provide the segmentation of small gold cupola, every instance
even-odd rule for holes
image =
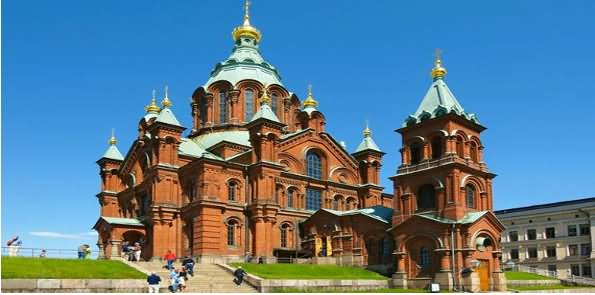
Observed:
[[[441,51],[438,47],[435,52],[435,56],[434,67],[431,71],[432,78],[435,80],[437,79],[441,79],[445,77],[447,73],[447,69],[442,66],[441,53]]]
[[[364,130],[363,131],[363,135],[366,139],[366,137],[370,137],[372,133],[371,128],[370,130],[368,122],[366,119],[366,126]]]
[[[261,38],[261,34],[259,30],[251,25],[250,22],[249,8],[250,4],[249,0],[245,0],[244,7],[244,19],[242,25],[235,28],[232,32],[233,39],[236,41],[242,37],[246,37],[253,38],[258,44]]]
[[[155,89],[153,89],[151,103],[145,107],[146,112],[149,113],[158,113],[162,110],[161,109],[157,104],[156,97],[156,93]]]
[[[268,96],[267,85],[268,84],[264,84],[263,91],[263,93],[261,97],[260,98],[260,103],[261,105],[265,104],[269,104],[269,106],[271,102],[271,98]]]
[[[113,128],[112,129],[112,133],[110,138],[108,142],[110,146],[114,146],[118,143],[117,142],[115,135],[115,132]]]
[[[315,108],[318,106],[318,102],[315,100],[314,99],[312,93],[312,84],[308,85],[308,92],[307,97],[303,103],[304,108],[311,107]]]
[[[165,89],[165,94],[164,98],[161,103],[163,107],[163,108],[167,108],[171,107],[172,103],[169,99],[168,96],[168,87],[166,84]]]

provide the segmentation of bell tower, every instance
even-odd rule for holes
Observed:
[[[401,163],[395,176],[391,177],[394,183],[394,225],[399,223],[416,213],[430,213],[435,216],[455,220],[463,218],[467,212],[492,211],[492,180],[496,175],[489,172],[483,158],[483,146],[479,134],[486,129],[479,122],[475,114],[465,111],[445,82],[447,71],[443,66],[439,50],[437,50],[434,65],[431,71],[433,82],[415,113],[408,116],[401,128],[395,131],[402,135]]]

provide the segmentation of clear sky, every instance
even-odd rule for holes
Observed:
[[[389,178],[399,164],[400,137],[394,131],[417,107],[431,82],[429,71],[432,66],[434,48],[442,47],[444,64],[449,72],[446,81],[466,111],[475,112],[487,129],[482,136],[487,164],[497,176],[494,185],[495,209],[595,196],[595,70],[595,1],[343,1],[287,1],[253,0],[252,23],[263,32],[261,50],[265,58],[280,70],[284,84],[303,100],[308,82],[313,84],[314,94],[327,120],[327,128],[337,140],[344,140],[352,152],[360,141],[365,119],[369,119],[375,141],[386,152],[381,173],[386,192],[393,192]],[[111,128],[115,128],[121,152],[126,153],[137,133],[137,125],[155,87],[162,98],[162,87],[168,83],[176,117],[187,127],[192,125],[188,100],[195,88],[205,83],[214,64],[228,57],[232,46],[231,30],[242,21],[242,1],[103,1],[57,0],[51,1],[5,0],[2,4],[2,245],[12,234],[21,234],[25,247],[74,248],[82,241],[93,243],[95,237],[89,233],[98,216],[99,171],[95,161],[104,153]]]

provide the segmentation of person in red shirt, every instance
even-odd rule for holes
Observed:
[[[170,250],[169,249],[163,257],[164,261],[165,259],[167,263],[167,269],[172,270],[173,268],[174,261],[176,260],[176,255]]]

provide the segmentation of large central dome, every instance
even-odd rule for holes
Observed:
[[[217,64],[211,72],[211,76],[205,85],[205,90],[212,84],[218,81],[227,81],[234,85],[239,81],[249,79],[258,81],[266,85],[271,85],[273,84],[282,85],[280,75],[274,66],[264,60],[258,48],[261,37],[261,32],[251,25],[247,9],[246,8],[243,24],[235,28],[232,34],[234,39],[235,43],[232,53],[226,60]]]

